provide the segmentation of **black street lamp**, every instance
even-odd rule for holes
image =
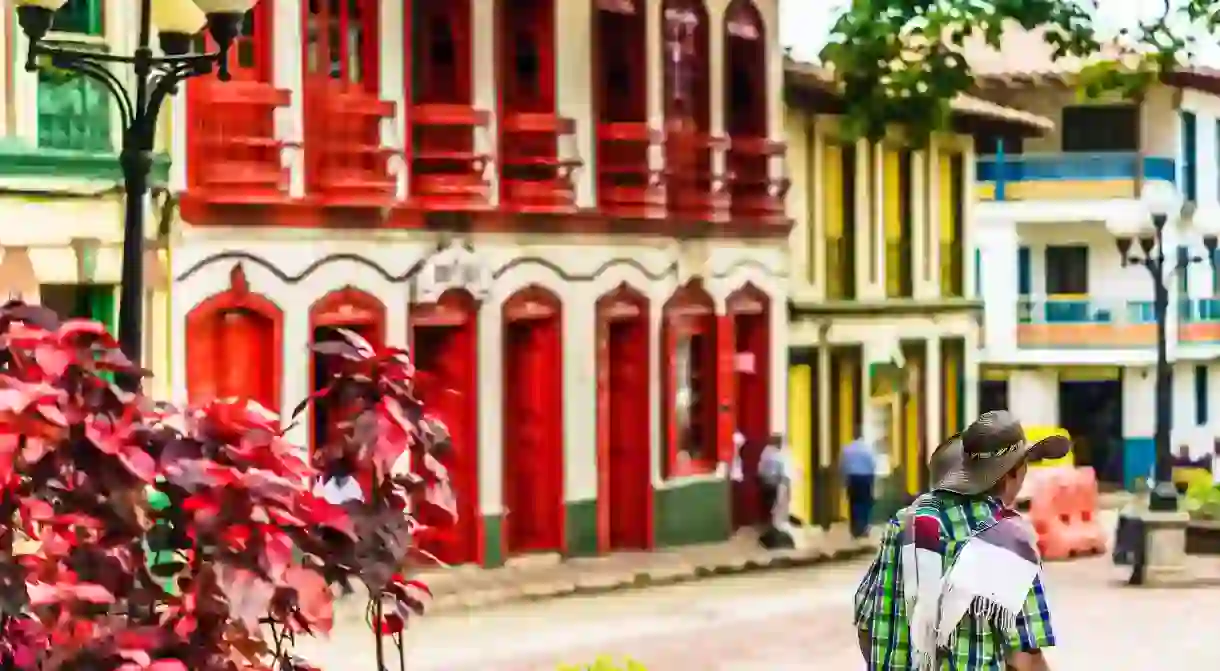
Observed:
[[[1116,242],[1123,266],[1134,264],[1143,266],[1148,270],[1154,285],[1153,309],[1156,328],[1155,401],[1155,451],[1154,488],[1150,495],[1149,510],[1153,512],[1175,512],[1178,508],[1178,494],[1172,479],[1172,455],[1170,442],[1173,408],[1172,371],[1168,358],[1168,343],[1167,326],[1170,288],[1167,284],[1177,273],[1186,272],[1189,265],[1205,261],[1214,263],[1214,253],[1217,247],[1217,235],[1205,233],[1203,240],[1208,253],[1207,260],[1201,257],[1171,258],[1167,266],[1164,235],[1170,217],[1179,213],[1180,204],[1176,190],[1171,184],[1157,181],[1146,184],[1141,196],[1151,220],[1152,229],[1133,235],[1117,235]],[[1136,240],[1142,255],[1133,254],[1132,249]]]
[[[125,210],[118,335],[123,352],[137,365],[141,362],[144,279],[143,275],[145,202],[148,191],[159,112],[167,99],[176,93],[183,80],[212,72],[214,66],[220,80],[229,80],[227,53],[240,32],[244,16],[259,0],[158,0],[157,23],[161,55],[155,55],[150,44],[153,20],[153,0],[140,0],[139,36],[136,48],[131,56],[86,51],[42,42],[52,28],[55,14],[68,0],[15,0],[18,20],[29,42],[25,69],[31,72],[39,70],[40,62],[87,77],[103,85],[114,98],[119,109],[123,129],[120,159],[125,191]],[[191,53],[194,37],[206,26],[218,49],[214,52]],[[117,64],[134,68],[136,90],[131,94],[110,67]],[[120,381],[128,390],[138,387],[139,379]]]

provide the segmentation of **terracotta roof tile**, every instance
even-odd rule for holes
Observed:
[[[1054,128],[1054,124],[1051,120],[1041,116],[981,99],[970,95],[959,95],[951,103],[952,110],[957,114],[1013,124],[1039,132],[1048,132]],[[785,73],[788,83],[799,88],[812,89],[835,95],[840,91],[831,69],[816,64],[799,62],[787,58],[785,65]]]

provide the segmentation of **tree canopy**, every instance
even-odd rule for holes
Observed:
[[[974,86],[974,74],[962,51],[968,39],[982,39],[989,47],[999,48],[1006,29],[1040,31],[1057,59],[1094,57],[1104,47],[1116,57],[1103,62],[1091,62],[1081,70],[1078,83],[1083,96],[1096,97],[1113,91],[1128,96],[1137,95],[1155,81],[1159,75],[1193,62],[1200,38],[1211,39],[1220,23],[1220,4],[1209,0],[1164,1],[1163,10],[1112,36],[1098,29],[1096,0],[854,0],[832,27],[830,41],[821,54],[823,62],[834,69],[842,84],[848,133],[879,138],[891,124],[903,124],[917,140],[948,125],[950,100]]]

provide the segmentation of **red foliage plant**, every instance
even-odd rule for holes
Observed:
[[[312,454],[285,441],[278,417],[250,401],[225,399],[181,410],[122,390],[106,374],[141,375],[97,321],[60,319],[44,308],[11,302],[0,309],[0,671],[177,671],[302,670],[312,668],[290,656],[285,643],[293,634],[325,634],[332,624],[334,595],[365,583],[379,634],[400,632],[403,621],[422,612],[427,589],[402,575],[411,562],[415,536],[425,532],[413,519],[427,507],[428,519],[454,519],[448,478],[435,453],[446,446],[444,427],[426,416],[413,390],[414,371],[405,351],[376,349],[353,334],[319,348],[339,364],[330,384],[296,410],[320,403],[343,411],[330,440]]]

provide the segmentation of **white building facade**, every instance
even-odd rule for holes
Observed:
[[[1069,76],[985,73],[981,94],[1055,119],[1058,132],[1016,143],[999,137],[980,138],[976,261],[985,311],[981,408],[1009,406],[1029,426],[1062,427],[1074,434],[1078,463],[1094,466],[1103,482],[1130,487],[1150,473],[1154,459],[1156,328],[1153,305],[1154,280],[1147,267],[1123,260],[1145,256],[1139,239],[1153,231],[1149,193],[1174,193],[1163,236],[1169,304],[1167,315],[1167,349],[1173,372],[1173,443],[1175,451],[1185,447],[1196,457],[1209,453],[1220,434],[1220,296],[1213,235],[1220,226],[1220,80],[1204,75],[1184,75],[1150,90],[1142,101],[1080,102]],[[1132,243],[1125,256],[1116,243],[1121,236]]]
[[[192,401],[240,393],[287,412],[325,379],[308,346],[343,325],[378,343],[413,349],[417,363],[454,393],[424,399],[450,425],[457,448],[450,464],[463,514],[456,540],[436,553],[450,562],[497,565],[522,554],[584,555],[726,539],[742,512],[732,507],[727,476],[735,428],[760,441],[785,423],[787,304],[780,54],[775,0],[535,0],[363,0],[347,3],[261,0],[233,55],[234,82],[193,81],[175,115],[174,187],[182,200],[172,259],[174,391]],[[310,445],[327,419],[313,416],[292,431],[294,440]]]

